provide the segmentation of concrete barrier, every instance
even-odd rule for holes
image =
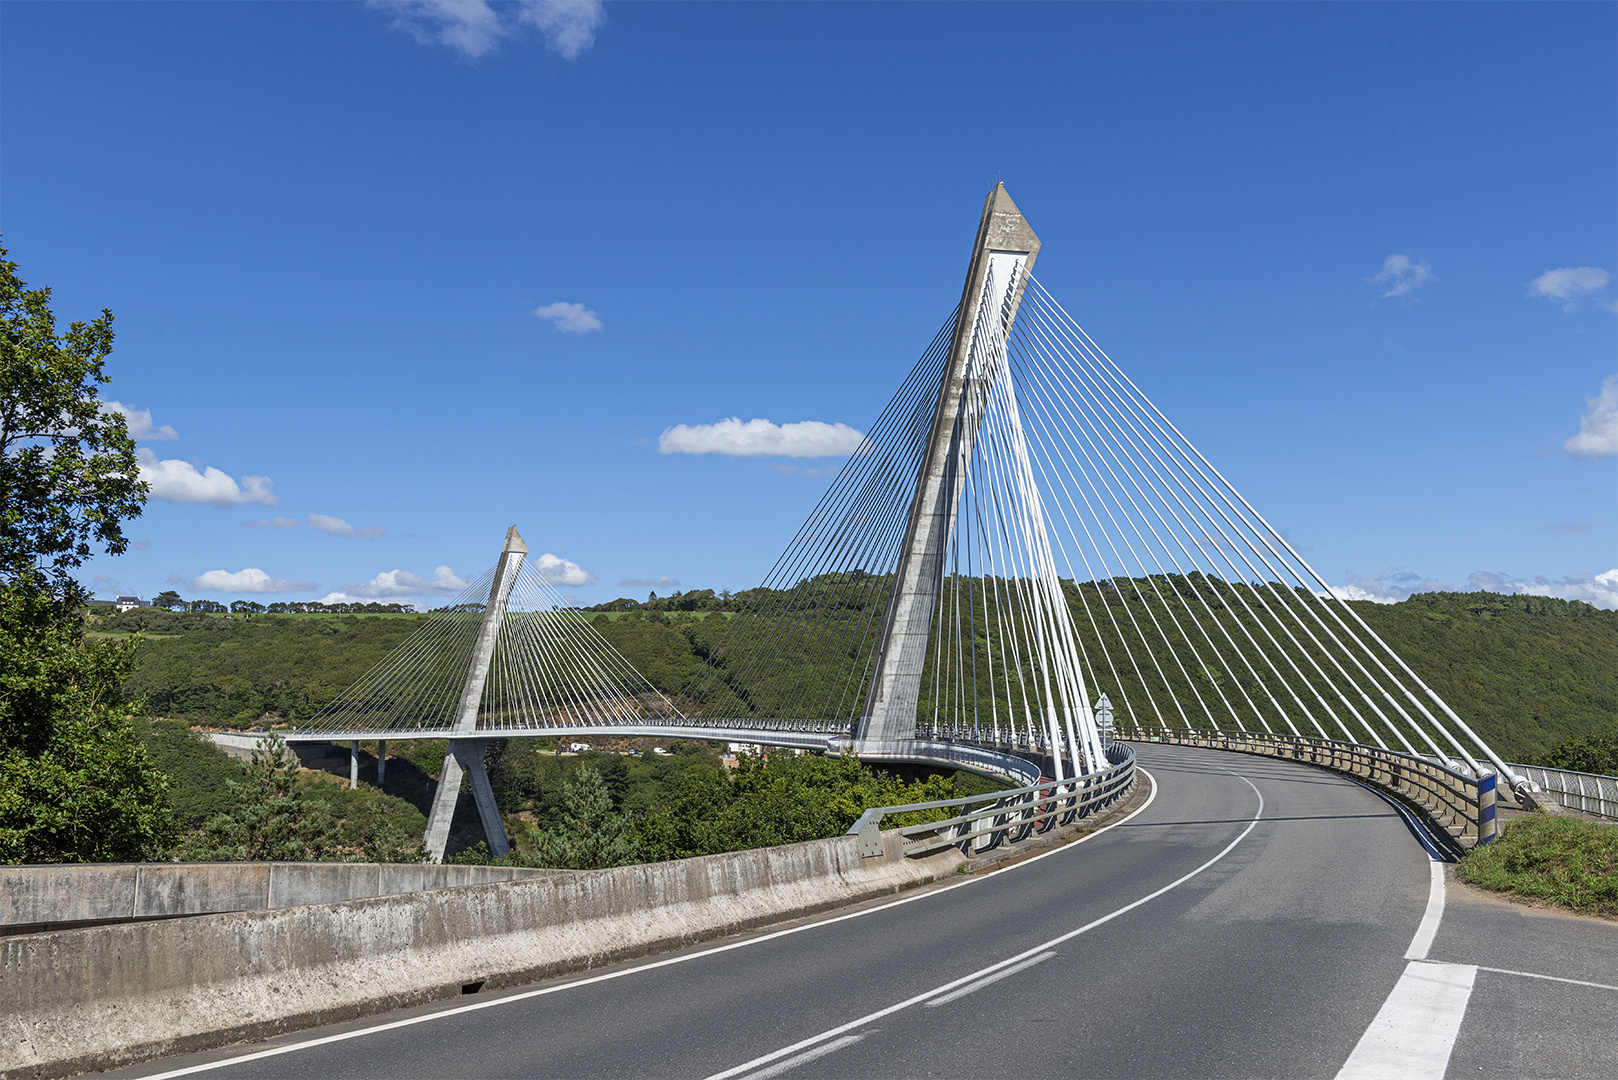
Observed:
[[[14,935],[0,939],[0,1071],[7,1077],[58,1077],[181,1053],[459,995],[469,986],[496,988],[681,946],[914,886],[951,874],[965,861],[954,848],[922,860],[902,857],[898,835],[889,833],[881,857],[862,859],[853,836],[668,862],[582,872],[550,872],[540,877],[321,904]]]
[[[566,871],[432,864],[273,863],[112,864],[0,867],[0,935],[74,928],[73,924],[100,923],[280,908],[552,875]]]

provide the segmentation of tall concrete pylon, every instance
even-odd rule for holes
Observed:
[[[508,840],[482,760],[488,740],[475,738],[478,714],[512,590],[528,549],[514,525],[508,529],[463,686],[443,767],[425,832],[425,847],[433,862],[442,862],[463,777],[469,777],[474,798],[492,855],[503,858],[510,851]]]
[[[966,407],[966,381],[975,355],[993,334],[1001,350],[1015,320],[1027,277],[1041,243],[999,182],[985,200],[930,431],[911,506],[893,586],[877,646],[877,656],[862,712],[853,732],[855,751],[877,753],[898,749],[915,736],[919,689],[933,616],[967,462],[971,460],[981,413]]]

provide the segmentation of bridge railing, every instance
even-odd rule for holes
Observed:
[[[968,855],[984,853],[1005,844],[1018,842],[1088,816],[1130,793],[1135,779],[1135,755],[1132,748],[1117,743],[1109,751],[1110,767],[1063,781],[1048,780],[1024,787],[955,799],[868,809],[851,827],[848,834],[859,836],[861,856],[870,857],[882,855],[881,823],[885,817],[960,807],[963,812],[954,816],[898,828],[905,856],[920,856],[955,845]]]
[[[1198,729],[1141,729],[1129,737],[1141,741],[1197,746],[1299,761],[1356,777],[1398,794],[1420,808],[1464,850],[1496,838],[1496,775],[1488,772],[1478,778],[1429,759],[1380,748],[1308,737],[1254,732],[1221,732]]]
[[[1618,778],[1594,774],[1512,763],[1508,763],[1510,768],[1517,770],[1562,806],[1587,813],[1610,818],[1618,818]]]

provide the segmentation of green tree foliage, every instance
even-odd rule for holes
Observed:
[[[1552,768],[1618,777],[1618,728],[1569,738],[1556,745],[1539,763]]]
[[[170,831],[166,778],[151,765],[135,733],[122,691],[136,651],[133,642],[86,641],[80,609],[86,594],[71,574],[97,547],[116,555],[127,548],[121,522],[140,514],[146,493],[124,417],[97,399],[113,337],[111,312],[58,335],[47,289],[28,289],[0,248],[0,862],[48,862],[148,858],[162,851]]]
[[[578,769],[563,783],[561,814],[539,835],[534,858],[536,864],[555,868],[592,869],[623,865],[640,861],[640,853],[629,816],[615,809],[613,796],[601,774],[593,767],[585,766]]]
[[[174,852],[181,861],[226,861],[249,860],[306,861],[326,859],[339,844],[337,823],[325,801],[299,797],[296,790],[300,765],[278,736],[272,736],[266,745],[255,749],[241,779],[226,780],[233,804],[230,810],[208,819],[200,831],[187,837]]]

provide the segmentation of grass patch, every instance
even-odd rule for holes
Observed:
[[[1458,877],[1478,887],[1542,901],[1583,914],[1618,918],[1618,826],[1571,818],[1550,816],[1521,819],[1508,824],[1501,838],[1466,855],[1458,865]]]

